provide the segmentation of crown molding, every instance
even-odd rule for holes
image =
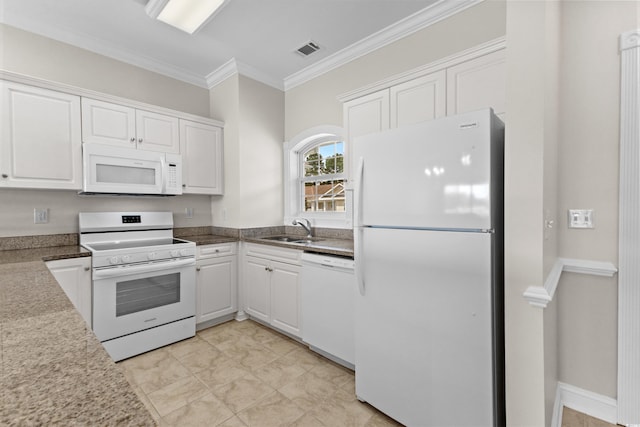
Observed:
[[[10,25],[28,32],[40,35],[44,33],[43,37],[53,39],[81,49],[120,61],[137,67],[200,87],[206,88],[206,82],[204,77],[198,74],[153,58],[148,57],[132,51],[125,47],[104,41],[85,33],[81,34],[73,34],[62,27],[57,26],[52,23],[35,25],[27,20],[23,20],[15,16]]]
[[[436,3],[349,46],[282,80],[233,58],[208,74],[202,75],[129,50],[125,47],[106,42],[86,34],[73,34],[63,28],[50,23],[44,29],[47,37],[138,67],[203,88],[210,89],[235,73],[245,76],[280,90],[286,91],[400,39],[456,14],[486,0],[438,0]],[[15,18],[10,25],[37,34],[42,34],[43,27],[36,28],[33,23]]]
[[[235,74],[239,74],[280,90],[284,90],[283,82],[278,79],[276,79],[261,71],[245,63],[241,62],[234,58],[233,58],[209,74],[205,78],[207,88],[211,89],[225,80]]]
[[[289,90],[358,58],[438,22],[480,3],[485,0],[439,0],[434,4],[351,45],[304,69],[289,76],[284,79],[284,91]]]

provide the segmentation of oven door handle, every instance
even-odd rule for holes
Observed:
[[[194,257],[187,259],[175,260],[156,262],[142,265],[126,267],[112,267],[101,269],[94,269],[93,274],[93,278],[102,279],[129,275],[138,273],[142,273],[159,271],[164,269],[180,267],[195,266],[196,262]]]

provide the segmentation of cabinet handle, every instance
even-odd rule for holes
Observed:
[[[273,270],[273,269],[269,267],[265,267],[265,270],[269,272],[272,272]]]
[[[84,267],[84,271],[89,271],[92,269],[89,267]]]
[[[196,267],[196,271],[199,271],[197,272],[201,271],[201,267],[197,266],[199,267]]]
[[[135,137],[131,137],[130,140],[130,142],[134,143],[135,141]]]
[[[138,140],[139,143],[142,143],[143,141],[142,137],[141,139],[140,137]]]
[[[8,178],[8,175],[6,174],[2,174],[2,178]]]

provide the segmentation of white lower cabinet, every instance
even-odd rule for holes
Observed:
[[[237,242],[221,244],[198,246],[197,251],[196,282],[196,324],[207,322],[235,313],[237,309]]]
[[[243,260],[243,283],[245,310],[249,315],[295,337],[301,337],[300,284],[299,278],[301,270],[300,261],[301,251],[288,249],[265,245],[246,243]]]
[[[91,326],[92,310],[92,294],[91,271],[91,257],[81,257],[79,258],[74,258],[51,261],[46,263],[48,268],[66,294],[69,299],[88,325]]]

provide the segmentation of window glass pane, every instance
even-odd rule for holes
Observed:
[[[303,195],[303,211],[308,212],[345,212],[345,206],[344,179],[331,180],[323,179],[323,175],[339,175],[344,173],[344,154],[345,144],[341,141],[333,141],[319,144],[302,155],[301,160],[304,171],[305,182],[300,183]]]
[[[316,211],[317,209],[316,182],[307,182],[303,184],[304,202],[304,211],[307,212],[312,211]]]
[[[320,156],[317,148],[312,148],[314,149],[308,151],[304,156],[304,164],[305,176],[316,176],[320,173]]]
[[[334,180],[307,182],[303,185],[305,197],[304,200],[304,211],[344,212],[345,208],[345,201],[344,180]]]

